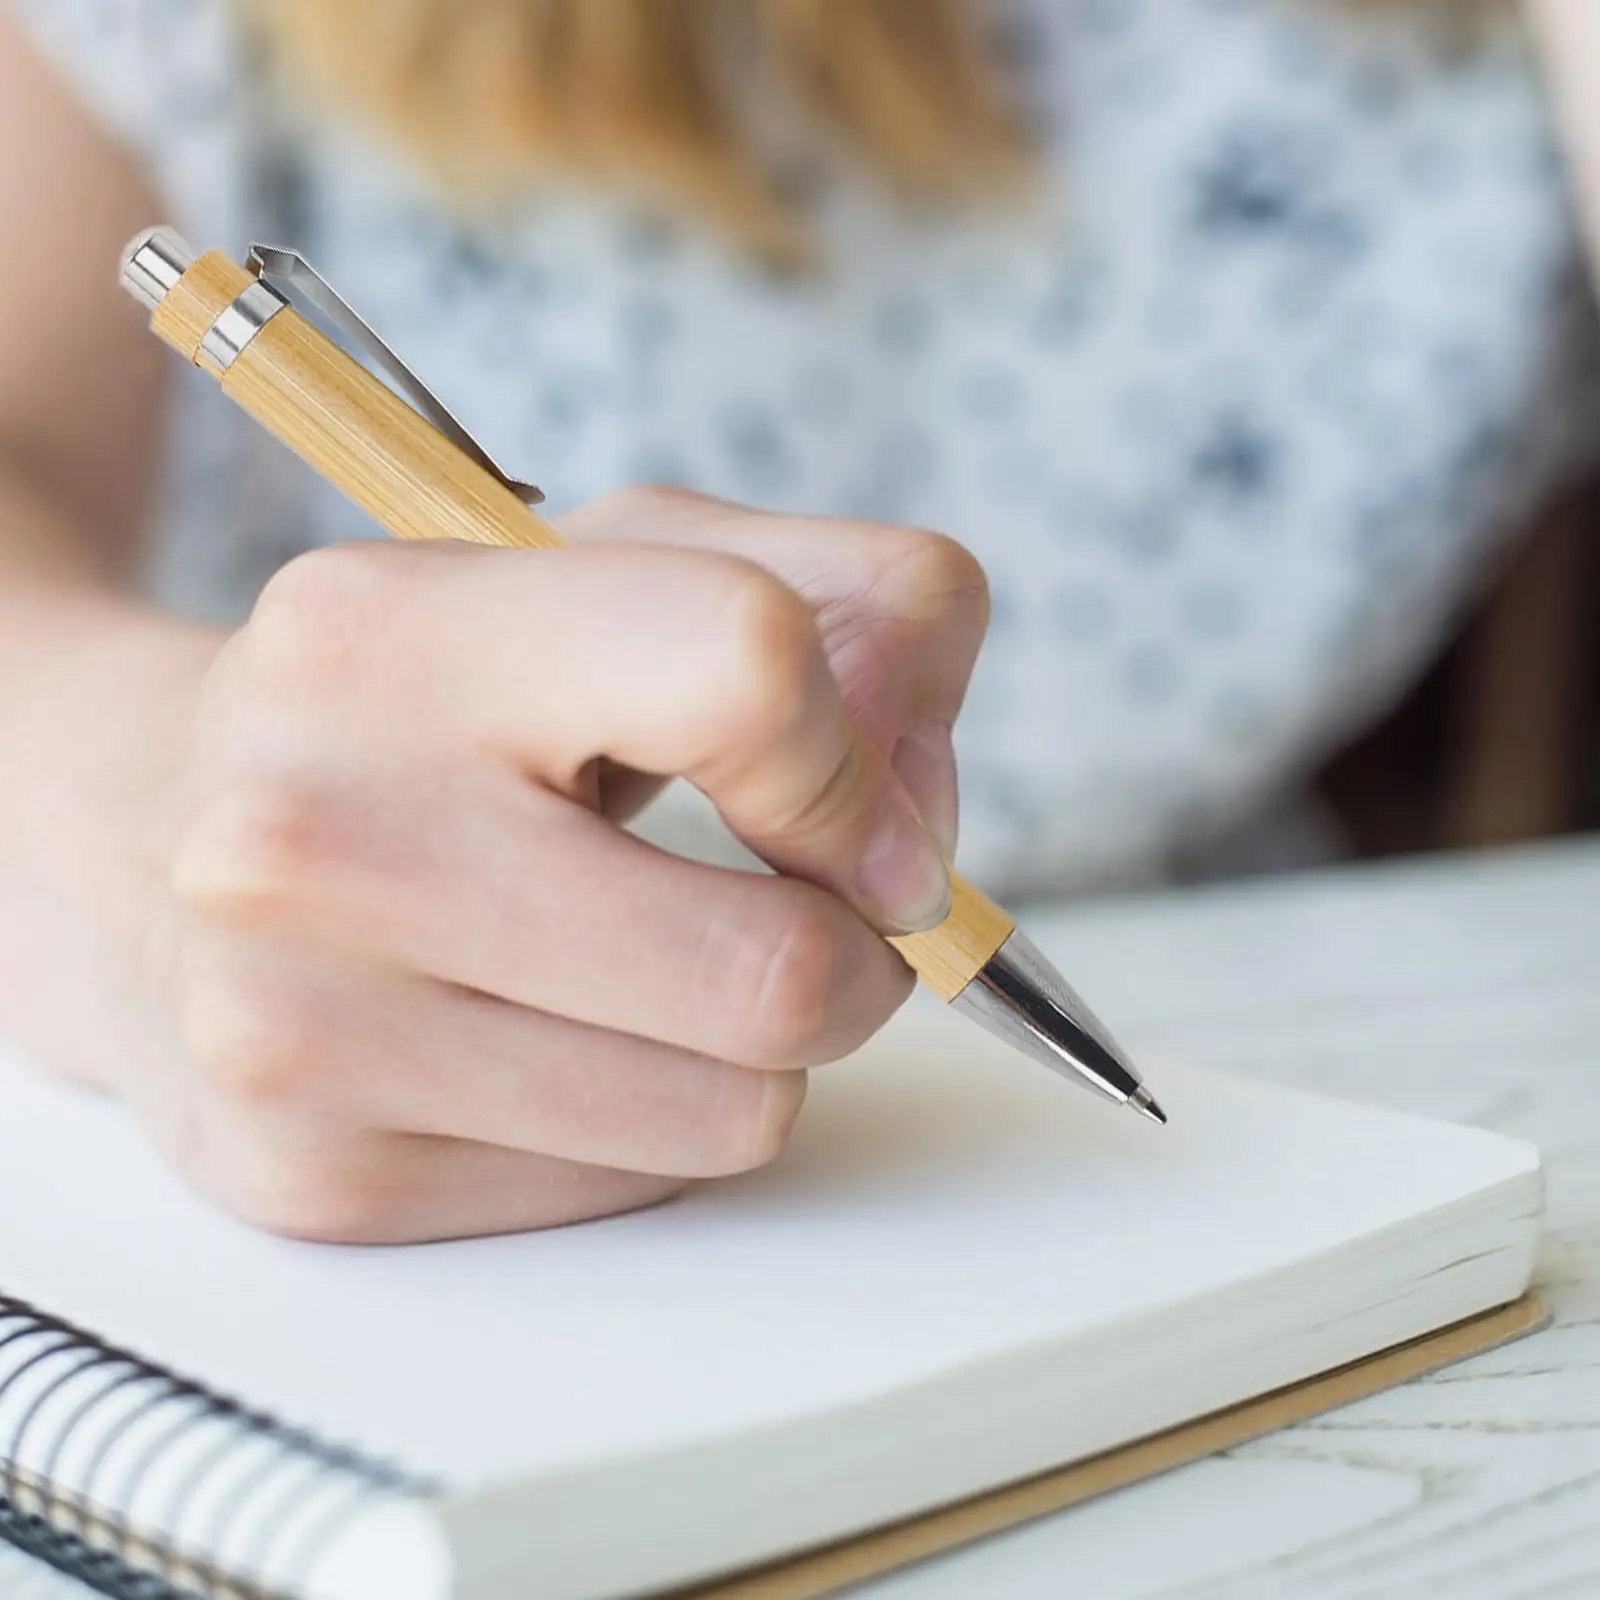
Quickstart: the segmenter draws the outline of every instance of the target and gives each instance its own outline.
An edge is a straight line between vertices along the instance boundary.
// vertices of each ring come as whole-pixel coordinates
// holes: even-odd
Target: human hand
[[[318,1239],[396,1241],[553,1225],[650,1204],[692,1180],[748,1170],[780,1151],[803,1101],[807,1069],[848,1052],[879,1027],[908,993],[912,975],[880,935],[935,925],[948,905],[943,855],[912,809],[953,846],[956,783],[949,738],[987,618],[982,572],[959,547],[929,534],[834,521],[772,517],[675,491],[634,491],[585,509],[567,522],[574,548],[540,553],[373,544],[316,553],[288,566],[209,665],[173,786],[170,839],[137,944],[163,1048],[125,1051],[113,1081],[172,1160],[201,1188],[265,1228]],[[667,775],[687,776],[782,877],[759,876],[682,861],[627,834],[615,823]]]

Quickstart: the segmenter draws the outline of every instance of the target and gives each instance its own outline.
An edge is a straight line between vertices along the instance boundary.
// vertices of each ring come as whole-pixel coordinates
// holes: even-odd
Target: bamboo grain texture
[[[501,548],[550,549],[563,545],[562,536],[491,473],[463,453],[406,402],[291,307],[273,316],[225,373],[206,357],[202,341],[219,316],[256,280],[221,251],[202,256],[172,290],[152,317],[152,329],[188,360],[217,378],[226,394],[280,441],[396,537],[411,540],[452,539]],[[947,1002],[956,998],[1013,931],[1015,921],[960,874],[952,873],[952,913],[936,930],[890,940],[924,981]]]
[[[202,354],[202,344],[208,331],[229,305],[255,281],[250,272],[218,250],[203,255],[177,283],[152,315],[151,324],[154,331],[188,361],[218,378],[219,370]]]
[[[952,910],[944,924],[929,932],[893,938],[889,941],[928,984],[947,1002],[956,998],[1014,931],[1015,924],[1008,914],[958,873],[952,873]]]
[[[553,528],[498,479],[455,446],[406,403],[292,309],[275,315],[221,380],[227,394],[396,537],[411,540],[451,539],[504,548],[552,549],[564,543]],[[384,442],[381,451],[370,447],[373,439]]]

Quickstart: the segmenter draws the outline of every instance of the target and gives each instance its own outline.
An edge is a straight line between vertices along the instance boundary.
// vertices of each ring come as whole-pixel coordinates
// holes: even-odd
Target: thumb
[[[943,849],[921,819],[911,797],[884,753],[864,734],[848,710],[807,610],[789,595],[790,647],[768,654],[767,683],[752,695],[765,706],[740,731],[686,775],[714,801],[725,821],[744,843],[780,872],[813,881],[842,895],[882,931],[893,934],[926,931],[946,920],[951,904],[950,872]]]

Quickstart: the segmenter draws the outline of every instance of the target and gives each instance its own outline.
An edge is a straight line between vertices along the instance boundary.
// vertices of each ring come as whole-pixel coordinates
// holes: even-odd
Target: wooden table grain
[[[1547,1161],[1550,1212],[1538,1280],[1556,1317],[1548,1331],[1447,1371],[859,1591],[863,1600],[1061,1600],[1390,1600],[1600,1600],[1600,842],[1279,880],[1081,910],[1058,917],[1045,938],[1159,1083],[1159,1061],[1178,1059],[1496,1129],[1538,1142]]]
[[[1162,1060],[1183,1060],[1492,1128],[1535,1140],[1546,1152],[1550,1220],[1538,1278],[1556,1316],[1548,1331],[1474,1361],[857,1591],[864,1600],[1355,1600],[1437,1596],[1447,1600],[1600,1600],[1600,841],[1281,879],[1089,906],[1026,920],[1159,1082]],[[0,1595],[7,1600],[83,1600],[86,1590],[0,1555]]]

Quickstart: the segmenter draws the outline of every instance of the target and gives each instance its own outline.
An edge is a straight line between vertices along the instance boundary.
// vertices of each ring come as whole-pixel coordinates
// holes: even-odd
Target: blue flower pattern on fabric
[[[1362,8],[1329,0],[1017,0],[999,7],[1000,39],[1054,175],[1045,203],[1021,218],[899,217],[850,177],[809,167],[794,176],[830,264],[814,277],[777,277],[700,233],[591,199],[553,195],[521,214],[464,230],[403,166],[351,133],[263,156],[239,45],[209,0],[0,0],[17,8],[115,126],[148,155],[186,228],[234,246],[286,226],[503,458],[544,485],[558,508],[641,478],[674,481],[762,504],[936,526],[972,545],[993,576],[995,624],[960,733],[966,796],[963,864],[999,893],[1043,893],[1155,868],[1194,831],[1260,807],[1401,688],[1490,565],[1497,540],[1566,476],[1590,463],[1598,440],[1595,339],[1547,115],[1530,55],[1511,14],[1464,39],[1454,6]],[[308,543],[370,531],[192,394],[201,466],[177,487],[169,565],[186,603],[237,613],[272,567]]]

